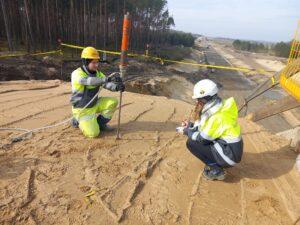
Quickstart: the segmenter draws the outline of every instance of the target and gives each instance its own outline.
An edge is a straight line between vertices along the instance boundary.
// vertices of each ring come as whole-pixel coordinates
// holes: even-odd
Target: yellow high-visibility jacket
[[[238,110],[234,98],[231,98],[220,101],[211,108],[201,116],[201,120],[197,123],[195,123],[193,127],[188,129],[187,134],[192,140],[197,141],[203,141],[212,146],[212,151],[219,165],[226,166],[232,166],[239,162],[240,162],[243,152],[243,142],[241,136],[241,130],[239,125],[237,121],[238,115]]]

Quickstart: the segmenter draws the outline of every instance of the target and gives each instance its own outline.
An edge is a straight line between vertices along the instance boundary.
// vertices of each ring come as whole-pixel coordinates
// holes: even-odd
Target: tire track
[[[0,94],[3,94],[13,92],[29,91],[38,90],[43,90],[52,89],[60,86],[60,84],[55,84],[57,85],[52,85],[45,87],[39,87],[24,89],[20,90],[16,89],[12,89],[1,91],[0,90]]]
[[[298,213],[294,211],[298,209],[300,205],[298,200],[297,202],[294,198],[297,198],[299,191],[297,194],[291,185],[290,182],[288,182],[287,178],[292,177],[288,174],[284,177],[279,177],[276,179],[272,178],[272,180],[278,191],[286,207],[289,211],[290,216],[295,221],[299,213],[299,209]],[[275,150],[273,149],[278,149],[278,145],[272,141],[269,145],[266,145],[268,151]],[[267,134],[266,136],[267,132],[261,134],[266,139],[268,139]],[[267,162],[270,159],[266,159]],[[300,190],[298,189],[296,188],[296,190]],[[294,203],[298,202],[298,204]],[[279,147],[282,148],[282,146]]]
[[[170,122],[173,117],[174,117],[176,113],[176,109],[177,108],[173,107],[173,111],[171,113],[165,121],[166,124]],[[156,132],[156,138],[155,136],[156,143],[159,143],[161,139],[162,128],[161,130],[160,128],[160,130]]]
[[[69,102],[68,104],[63,104],[63,105],[52,108],[46,110],[40,111],[38,112],[25,117],[3,124],[0,125],[2,127],[9,126],[15,123],[25,121],[23,120],[27,120],[36,116],[40,115],[44,113],[49,112],[62,108],[67,107],[67,106],[70,107],[70,106]]]
[[[1,95],[1,99],[4,98],[14,99],[15,98],[19,98],[19,96],[29,95],[30,96],[34,93],[31,91],[24,90],[23,92],[25,93],[22,93],[22,90],[15,92],[11,92],[4,94]],[[49,92],[49,90],[37,90],[34,94],[38,95],[39,94],[48,94]],[[53,90],[53,92],[57,90],[58,91],[60,90],[60,86],[59,88]]]
[[[285,191],[282,190],[281,185],[282,184],[278,184],[278,181],[271,176],[271,179],[273,184],[277,190],[288,215],[291,220],[294,221],[296,220],[296,216],[292,210],[290,208],[290,204],[285,194]],[[262,161],[268,161],[267,158],[260,155],[261,152],[257,150],[260,146],[252,139],[254,138],[249,138],[249,140],[254,148],[255,152],[258,153]],[[269,149],[267,150],[270,151],[270,146],[271,148],[273,147],[271,143],[269,143],[268,147],[267,145],[265,146]],[[261,139],[261,137],[257,137],[255,140]],[[277,146],[276,146],[277,148],[279,147]],[[262,133],[261,134],[262,136]]]
[[[18,101],[24,99],[24,95],[23,97],[20,97],[11,99],[11,97],[9,96],[6,97],[10,97],[8,98],[12,100],[9,100],[0,101],[0,104],[5,103],[13,102]],[[36,98],[49,96],[49,94],[42,94],[39,96],[40,95],[33,96]]]
[[[127,212],[133,205],[135,199],[141,191],[141,190],[147,183],[147,181],[152,173],[154,168],[156,168],[159,163],[163,160],[163,156],[165,152],[164,150],[168,148],[173,142],[176,136],[173,137],[163,145],[159,147],[153,152],[149,155],[144,158],[138,163],[134,166],[132,170],[115,181],[112,184],[107,190],[98,197],[98,200],[107,212],[114,220],[114,221],[118,223],[124,220],[125,216]],[[128,181],[133,182],[133,186],[132,190],[126,198],[125,202],[120,209],[114,209],[111,207],[109,202],[105,202],[105,199],[109,194],[113,194],[115,191]],[[158,153],[162,151],[162,155]],[[121,213],[115,213],[119,211]]]
[[[31,101],[25,103],[19,104],[19,105],[8,108],[4,108],[6,109],[0,111],[0,112],[4,112],[9,110],[19,108],[19,107],[33,103],[36,103],[51,99],[55,98],[56,97],[60,97],[71,93],[67,92],[64,92],[62,93],[61,93],[57,95],[55,95],[48,97],[37,100]]]
[[[188,207],[187,218],[187,223],[190,224],[191,224],[191,220],[192,212],[194,205],[195,195],[197,194],[200,184],[200,183],[202,179],[202,171],[200,171],[197,177],[193,186],[192,185],[192,189],[190,195],[190,202]]]
[[[246,213],[245,208],[246,210],[246,203],[245,194],[244,181],[242,177],[240,181],[241,193],[241,219],[240,223],[241,225],[245,225],[247,221],[246,218]]]
[[[141,117],[147,113],[153,110],[155,108],[152,107],[150,108],[149,108],[140,113],[131,121],[129,122],[135,122]]]
[[[166,122],[170,122],[173,117],[175,116],[177,109],[176,111],[176,107],[173,107],[173,110],[169,117],[167,118]]]
[[[135,122],[136,121],[141,117],[150,111],[154,109],[153,104],[154,106],[155,101],[152,101],[150,105],[151,107],[145,110],[140,113],[132,120],[129,122]]]

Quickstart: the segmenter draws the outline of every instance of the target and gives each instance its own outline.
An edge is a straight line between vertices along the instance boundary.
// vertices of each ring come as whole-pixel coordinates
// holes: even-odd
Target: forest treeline
[[[85,46],[92,45],[104,49],[119,50],[121,41],[122,23],[124,15],[127,11],[131,14],[132,24],[130,46],[131,50],[144,50],[147,43],[152,47],[158,47],[164,45],[178,45],[191,46],[195,43],[193,34],[170,30],[175,24],[173,17],[169,13],[167,6],[167,0],[0,0],[0,28],[0,39],[7,43],[9,51],[24,49],[29,52],[42,51],[57,48],[59,38],[64,42]]]
[[[286,59],[289,55],[290,50],[291,46],[291,42],[280,42],[273,44],[265,44],[257,42],[249,41],[235,40],[233,43],[233,47],[238,50],[248,51],[252,52],[261,53],[266,53],[273,54],[276,56],[282,57],[286,57]]]

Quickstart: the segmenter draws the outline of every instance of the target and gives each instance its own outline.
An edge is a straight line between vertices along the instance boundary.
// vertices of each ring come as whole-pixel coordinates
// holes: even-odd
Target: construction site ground
[[[122,140],[115,141],[115,133],[101,133],[100,137],[95,139],[85,138],[80,131],[67,125],[34,134],[31,138],[9,145],[8,138],[14,136],[16,132],[1,132],[0,193],[0,218],[2,224],[115,224],[119,222],[127,224],[296,224],[300,214],[300,183],[299,174],[294,167],[296,154],[288,147],[288,141],[271,134],[262,127],[244,119],[240,119],[245,146],[243,160],[237,167],[227,170],[228,176],[225,182],[213,182],[204,180],[201,175],[204,165],[189,153],[185,146],[186,138],[175,133],[175,129],[182,119],[186,118],[192,106],[181,101],[126,92],[122,109]],[[69,93],[70,87],[68,83],[57,81],[19,82],[1,82],[1,103],[0,127],[21,127],[30,129],[64,120],[70,116]],[[102,96],[117,95],[103,91]],[[94,191],[88,199],[85,195],[90,191]],[[112,125],[116,126],[116,116],[112,121]]]
[[[165,67],[149,64],[147,70],[144,64],[136,62],[129,71],[139,71],[134,75],[130,74],[126,84],[128,92],[124,93],[121,124],[121,140],[115,140],[116,132],[108,133],[102,132],[98,138],[92,139],[84,137],[79,129],[72,128],[69,124],[36,133],[21,142],[11,143],[9,139],[23,132],[10,131],[0,132],[0,224],[75,224],[198,224],[202,225],[217,224],[269,224],[300,225],[300,175],[295,166],[296,153],[289,147],[289,141],[274,134],[292,127],[291,118],[298,119],[296,111],[279,115],[256,124],[243,118],[239,119],[245,146],[242,162],[235,167],[227,170],[227,179],[223,182],[213,182],[205,180],[201,175],[204,165],[187,150],[185,145],[186,137],[176,134],[175,129],[189,114],[193,106],[190,101],[191,91],[194,83],[200,79],[207,76],[221,84],[221,97],[234,96],[238,103],[260,82],[261,75],[246,76],[238,72],[218,70],[208,74],[204,69],[174,64]],[[11,73],[14,68],[14,63],[0,64],[5,70],[0,71],[1,75],[5,73],[8,81],[0,82],[0,127],[17,127],[29,129],[53,124],[71,117],[71,107],[69,102],[71,87],[69,82],[50,78],[68,79],[55,75],[59,67],[53,69],[38,67],[18,61],[22,66],[18,73]],[[200,48],[194,49],[189,60],[200,62],[204,50],[210,64],[228,65],[232,63],[218,47],[214,46],[207,50]],[[281,97],[285,94],[279,88],[258,98],[256,103],[250,104],[249,111],[257,109],[267,102]],[[102,90],[101,96],[118,96],[118,94]],[[34,79],[46,78],[41,74],[47,74],[47,80],[14,80],[29,78]],[[118,116],[114,116],[111,125],[116,127]],[[36,75],[21,73],[24,71],[35,70]]]

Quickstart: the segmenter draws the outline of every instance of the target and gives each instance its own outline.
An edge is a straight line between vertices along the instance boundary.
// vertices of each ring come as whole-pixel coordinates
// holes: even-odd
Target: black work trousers
[[[211,148],[213,143],[209,144],[203,143],[204,142],[195,141],[190,138],[189,138],[186,143],[186,145],[189,150],[192,154],[198,158],[205,164],[209,166],[217,166],[217,163],[212,152],[212,150]]]

